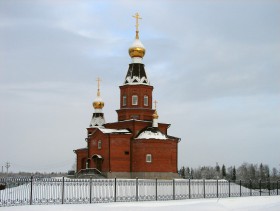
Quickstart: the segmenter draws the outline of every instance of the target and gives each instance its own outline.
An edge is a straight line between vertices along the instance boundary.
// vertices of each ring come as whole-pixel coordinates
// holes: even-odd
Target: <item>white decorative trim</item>
[[[138,105],[138,95],[132,95],[132,105]]]
[[[144,60],[140,57],[132,57],[132,63],[142,63],[142,60]]]
[[[157,129],[158,125],[158,119],[153,119],[153,127],[156,127]]]
[[[151,163],[152,161],[152,155],[150,154],[146,154],[146,162]]]
[[[90,127],[102,127],[105,123],[105,119],[102,117],[96,117],[92,118],[92,119],[90,123]]]
[[[149,80],[145,77],[143,77],[140,79],[139,77],[135,76],[134,75],[132,79],[129,75],[128,77],[126,77],[124,84],[131,84],[131,85],[135,84],[139,84],[150,85],[150,84]]]

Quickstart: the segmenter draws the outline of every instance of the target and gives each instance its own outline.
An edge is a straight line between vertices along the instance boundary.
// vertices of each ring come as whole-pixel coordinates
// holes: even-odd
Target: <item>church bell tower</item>
[[[150,85],[145,69],[145,66],[142,62],[143,58],[145,54],[145,48],[139,38],[139,22],[138,22],[141,18],[137,12],[134,17],[136,20],[136,34],[135,39],[133,43],[129,49],[129,54],[132,60],[127,72],[124,83],[120,88],[120,108],[121,109],[117,110],[118,116],[118,121],[121,121],[133,119],[141,120],[152,121],[152,114],[155,112],[152,108],[152,96],[153,86]]]

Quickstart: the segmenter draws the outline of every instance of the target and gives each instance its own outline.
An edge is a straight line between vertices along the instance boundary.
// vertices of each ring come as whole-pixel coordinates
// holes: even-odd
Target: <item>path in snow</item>
[[[111,203],[89,204],[83,204],[51,205],[38,205],[10,207],[1,207],[0,210],[3,211],[93,211],[97,210],[106,211],[280,211],[280,196],[266,196],[258,197],[253,197],[231,198],[209,199],[190,199],[186,200],[166,201],[161,201],[153,202],[155,201],[143,202],[123,202]]]

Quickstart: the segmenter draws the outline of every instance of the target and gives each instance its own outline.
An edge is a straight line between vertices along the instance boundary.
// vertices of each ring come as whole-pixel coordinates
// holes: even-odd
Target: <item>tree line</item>
[[[227,169],[225,165],[220,166],[218,163],[214,167],[210,166],[204,166],[197,168],[192,168],[184,166],[181,167],[178,173],[182,178],[191,179],[214,179],[239,180],[269,180],[271,179],[276,180],[280,180],[280,173],[275,167],[270,169],[268,165],[264,164],[256,164],[244,163],[237,167],[233,166],[227,167]]]

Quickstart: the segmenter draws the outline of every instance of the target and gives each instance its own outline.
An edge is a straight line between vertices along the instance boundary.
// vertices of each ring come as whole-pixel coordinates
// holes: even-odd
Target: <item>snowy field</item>
[[[1,211],[81,211],[92,211],[96,210],[109,211],[172,211],[280,211],[280,196],[256,196],[254,197],[238,197],[230,198],[208,199],[192,199],[169,201],[161,201],[153,202],[155,201],[143,202],[127,202],[107,203],[85,204],[78,204],[56,205],[30,205],[10,207],[4,207],[0,208]]]

